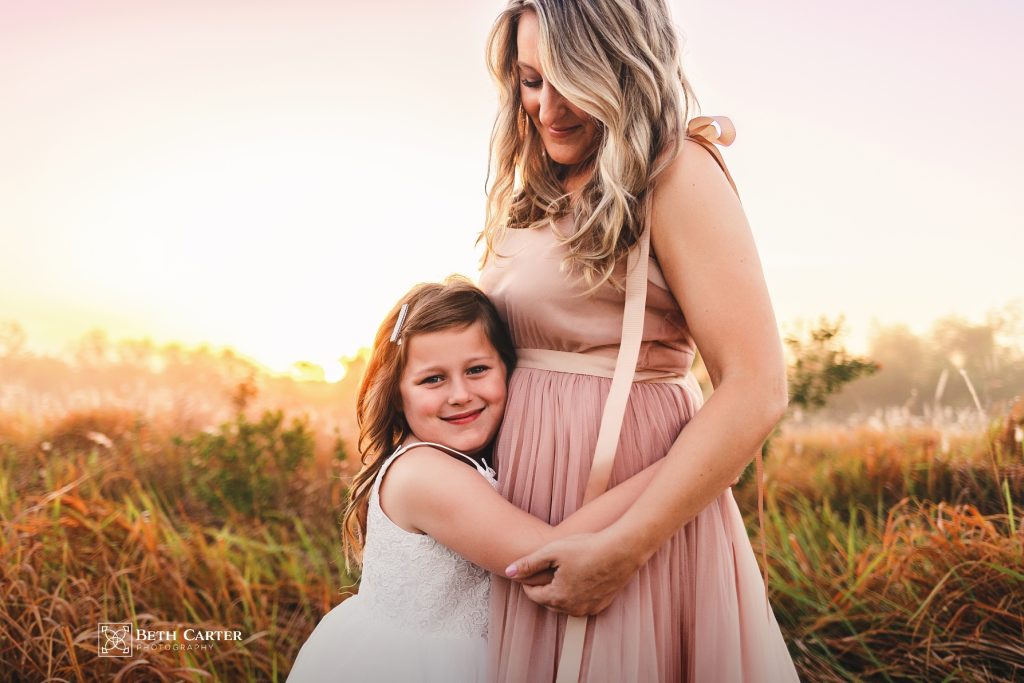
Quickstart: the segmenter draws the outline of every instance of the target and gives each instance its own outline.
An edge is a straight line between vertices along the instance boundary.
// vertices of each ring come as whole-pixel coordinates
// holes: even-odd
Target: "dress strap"
[[[477,461],[470,456],[442,444],[431,442],[415,442],[402,446],[390,457],[393,459],[413,448],[423,446],[427,446],[439,449],[451,455],[460,457],[472,465],[479,472],[485,475],[490,474],[493,476],[493,470]]]

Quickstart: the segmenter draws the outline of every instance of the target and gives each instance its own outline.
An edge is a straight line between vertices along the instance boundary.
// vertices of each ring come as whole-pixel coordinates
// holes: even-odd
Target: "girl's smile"
[[[480,408],[479,410],[469,411],[456,415],[440,418],[448,422],[461,425],[470,423],[478,417],[486,408]]]

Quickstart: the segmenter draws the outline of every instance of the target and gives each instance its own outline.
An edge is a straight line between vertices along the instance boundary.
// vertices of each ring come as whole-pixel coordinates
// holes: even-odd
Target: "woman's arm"
[[[576,534],[601,530],[614,522],[631,505],[660,469],[660,463],[655,463],[604,494],[553,527],[504,499],[482,476],[463,461],[433,448],[419,447],[403,455],[390,466],[381,488],[381,505],[391,520],[410,531],[421,531],[478,565],[502,576],[512,561],[553,541]]]
[[[777,326],[752,234],[736,195],[713,158],[697,144],[689,141],[658,184],[654,197],[652,244],[669,286],[680,305],[716,389],[710,399],[682,431],[667,454],[661,473],[618,521],[597,534],[558,541],[518,561],[507,573],[520,581],[539,571],[555,569],[554,580],[546,586],[526,587],[527,595],[539,603],[576,615],[597,613],[605,607],[636,570],[674,533],[711,503],[745,467],[784,412],[787,402],[785,366]]]

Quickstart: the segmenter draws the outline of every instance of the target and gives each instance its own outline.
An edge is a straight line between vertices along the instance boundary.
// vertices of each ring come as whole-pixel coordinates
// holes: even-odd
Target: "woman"
[[[634,338],[639,345],[636,380],[629,391],[609,480],[612,486],[663,457],[663,470],[619,522],[604,531],[555,542],[508,568],[515,581],[494,580],[489,633],[493,677],[501,681],[551,681],[558,670],[568,615],[594,615],[567,639],[559,680],[580,678],[589,681],[796,681],[795,670],[765,596],[765,589],[730,486],[781,416],[787,403],[784,363],[776,324],[750,229],[723,166],[684,133],[692,95],[679,66],[676,38],[664,0],[512,0],[495,24],[489,40],[489,65],[500,91],[500,109],[491,144],[495,175],[489,190],[485,261],[480,281],[508,323],[521,360],[511,379],[506,415],[495,450],[501,492],[526,511],[555,524],[593,495],[591,463],[604,423],[602,419],[617,360]],[[624,281],[646,264],[650,275],[642,281],[637,331],[624,324]],[[698,345],[716,389],[705,407],[689,370]]]

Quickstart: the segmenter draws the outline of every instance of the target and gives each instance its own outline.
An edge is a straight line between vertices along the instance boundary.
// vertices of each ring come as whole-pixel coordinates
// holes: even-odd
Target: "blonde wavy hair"
[[[463,328],[480,321],[488,339],[505,365],[506,377],[510,377],[516,363],[515,349],[505,325],[493,304],[484,293],[465,277],[454,275],[439,283],[425,283],[417,285],[398,301],[378,328],[368,362],[361,381],[357,401],[358,449],[361,455],[362,468],[349,487],[348,502],[342,520],[344,554],[350,566],[360,565],[366,530],[366,518],[369,495],[383,462],[411,433],[403,414],[400,390],[400,380],[406,366],[409,340],[419,334]],[[397,340],[392,342],[391,337],[403,303],[409,305]]]
[[[483,262],[495,255],[506,230],[539,227],[571,212],[576,230],[562,239],[568,251],[563,267],[577,269],[591,291],[609,280],[621,288],[612,275],[616,262],[638,241],[646,221],[654,181],[678,154],[689,113],[698,103],[680,65],[677,36],[665,0],[511,0],[492,26],[487,45],[488,66],[499,92],[499,110],[491,135],[486,224],[479,237],[487,242]],[[539,60],[545,78],[565,99],[598,121],[600,138],[594,155],[586,161],[594,170],[579,194],[567,195],[562,184],[570,169],[548,159],[542,140],[522,105],[517,57],[517,32],[520,16],[532,10],[539,19]]]

